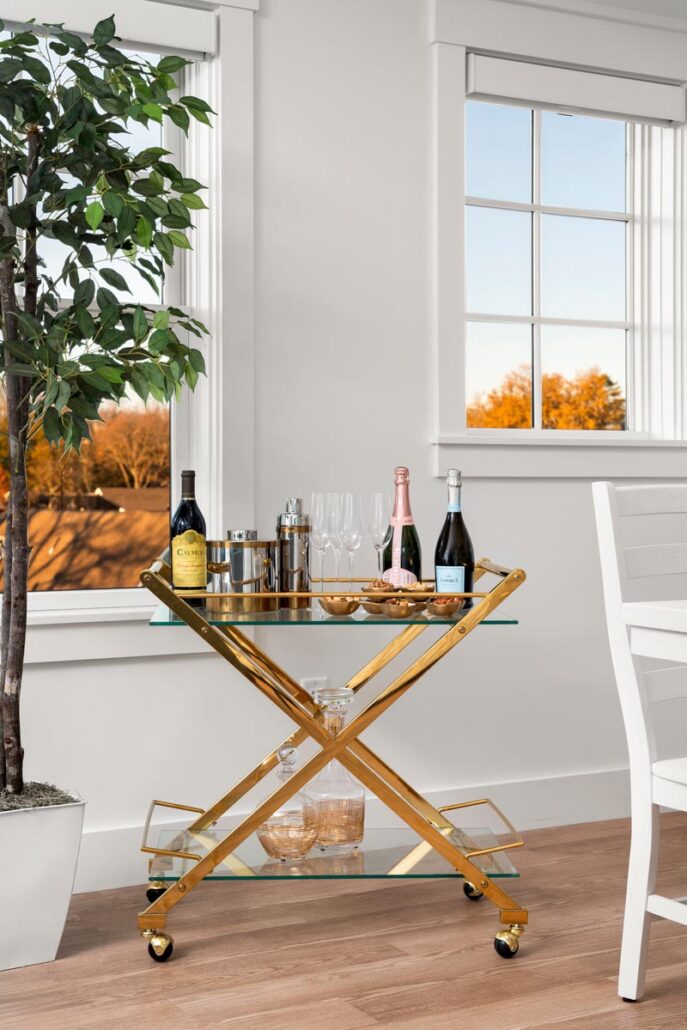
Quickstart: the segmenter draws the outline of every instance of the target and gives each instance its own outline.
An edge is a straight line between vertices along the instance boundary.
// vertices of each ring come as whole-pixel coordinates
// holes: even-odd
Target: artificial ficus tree
[[[200,98],[178,95],[175,74],[188,62],[183,58],[169,55],[154,63],[118,49],[113,18],[100,21],[88,41],[56,25],[28,27],[0,41],[0,378],[6,394],[10,485],[3,546],[3,593],[0,638],[0,789],[21,794],[24,785],[19,703],[23,672],[27,619],[28,525],[27,452],[42,433],[53,446],[78,451],[103,401],[119,402],[130,389],[143,400],[170,401],[186,382],[192,389],[204,369],[203,354],[187,342],[208,332],[202,323],[177,307],[149,307],[134,302],[126,278],[111,264],[114,258],[126,258],[132,271],[160,293],[165,274],[179,250],[189,249],[190,210],[204,208],[199,181],[185,177],[162,147],[131,149],[130,124],[171,121],[186,133],[192,118],[209,125],[210,106]],[[42,259],[44,241],[57,240],[66,255],[59,271],[51,271]]]

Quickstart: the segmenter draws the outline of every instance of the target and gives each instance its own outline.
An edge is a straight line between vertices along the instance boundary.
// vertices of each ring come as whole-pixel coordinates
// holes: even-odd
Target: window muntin
[[[627,269],[632,222],[626,198],[627,128],[625,122],[477,101],[466,101],[466,417],[467,428],[498,429],[622,430],[627,428],[627,361],[631,306]],[[512,368],[514,352],[523,353],[524,332],[517,348],[513,342],[517,324],[527,331],[530,351]],[[509,163],[505,154],[509,145],[515,149],[513,190],[508,189]],[[530,195],[522,184],[523,167],[530,169]],[[525,146],[530,147],[530,165],[521,158]],[[489,170],[490,160],[501,160],[499,171]],[[498,143],[491,138],[494,132],[502,133]],[[477,331],[482,323],[490,326],[488,331]]]

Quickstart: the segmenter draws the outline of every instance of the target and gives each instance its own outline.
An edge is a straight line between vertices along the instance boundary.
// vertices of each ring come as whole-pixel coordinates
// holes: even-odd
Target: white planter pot
[[[81,838],[85,801],[78,800],[70,804],[0,812],[0,970],[46,962],[54,960],[62,935],[72,891]]]

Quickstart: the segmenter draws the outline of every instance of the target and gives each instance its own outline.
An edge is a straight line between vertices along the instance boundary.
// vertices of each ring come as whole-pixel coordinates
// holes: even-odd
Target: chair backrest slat
[[[642,577],[687,573],[687,543],[675,543],[655,544],[623,548],[626,576],[631,579]]]
[[[644,679],[649,699],[653,702],[659,702],[673,700],[681,698],[687,698],[687,665],[678,665],[645,671]]]
[[[615,488],[618,516],[623,517],[659,514],[687,514],[687,486],[679,484],[662,484],[656,485]]]

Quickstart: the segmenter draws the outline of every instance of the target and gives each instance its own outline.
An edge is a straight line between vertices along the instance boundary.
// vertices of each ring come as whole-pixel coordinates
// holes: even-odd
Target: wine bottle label
[[[435,566],[435,584],[438,593],[460,593],[464,592],[465,586],[465,566]]]
[[[182,534],[174,537],[171,542],[172,568],[172,579],[174,587],[189,589],[205,589],[207,585],[207,554],[205,537],[195,530],[189,529]]]

